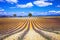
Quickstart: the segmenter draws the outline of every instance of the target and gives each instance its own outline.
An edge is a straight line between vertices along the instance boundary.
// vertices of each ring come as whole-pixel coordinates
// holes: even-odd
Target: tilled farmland
[[[27,17],[29,18],[25,17],[27,18],[0,18],[0,40],[60,40],[60,18],[46,18],[32,17]]]

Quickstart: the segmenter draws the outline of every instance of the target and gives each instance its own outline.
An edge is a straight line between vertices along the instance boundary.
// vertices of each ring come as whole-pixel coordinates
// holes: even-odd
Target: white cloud
[[[36,0],[39,1],[49,1],[47,0]]]
[[[5,0],[8,2],[13,3],[17,3],[19,1],[17,0]]]
[[[55,1],[53,0],[36,0],[39,1]]]
[[[56,6],[60,8],[60,5],[58,5]]]
[[[56,13],[60,13],[60,11],[51,10],[48,12]]]
[[[44,7],[47,6],[52,5],[52,3],[43,1],[34,1],[33,3],[38,6],[40,7]]]
[[[46,12],[40,12],[39,15],[50,15]]]
[[[0,14],[5,14],[5,13],[4,9],[0,9]]]
[[[24,8],[28,8],[33,6],[34,5],[30,2],[31,3],[23,4],[17,4],[17,7]]]
[[[4,9],[0,9],[0,13],[2,11],[4,11]]]
[[[57,12],[55,10],[51,10],[48,12]]]
[[[60,11],[55,12],[58,13],[60,13]]]

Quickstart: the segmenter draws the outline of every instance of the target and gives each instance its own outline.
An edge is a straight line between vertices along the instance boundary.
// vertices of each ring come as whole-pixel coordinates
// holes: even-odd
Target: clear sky
[[[34,15],[48,15],[52,14],[50,15],[55,14],[53,15],[58,14],[59,16],[60,12],[60,0],[0,0],[0,11],[4,11],[5,14],[7,14],[11,15],[15,13],[18,15],[26,15],[30,12]],[[0,12],[0,14],[1,14],[1,13]]]

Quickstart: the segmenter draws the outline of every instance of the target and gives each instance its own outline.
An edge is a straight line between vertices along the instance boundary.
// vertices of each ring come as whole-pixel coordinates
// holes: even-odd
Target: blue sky
[[[59,16],[60,12],[60,0],[0,0],[0,11],[3,11],[5,12],[3,13],[0,12],[0,14],[12,15],[12,14],[16,13],[18,15],[23,15],[21,16],[25,15],[28,15],[29,11],[30,12],[34,15],[51,15],[55,14],[53,15],[58,14]]]

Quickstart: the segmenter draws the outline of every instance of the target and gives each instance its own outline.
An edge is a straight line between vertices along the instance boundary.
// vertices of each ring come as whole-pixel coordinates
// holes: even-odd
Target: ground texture
[[[28,18],[0,18],[0,40],[60,40],[60,18],[46,18],[34,17],[30,17]]]

